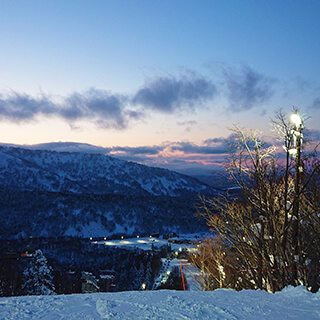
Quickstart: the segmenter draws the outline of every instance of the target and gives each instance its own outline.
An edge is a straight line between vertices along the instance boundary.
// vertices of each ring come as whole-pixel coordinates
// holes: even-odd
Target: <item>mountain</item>
[[[194,217],[195,210],[194,206],[198,194],[213,196],[217,193],[214,189],[194,178],[164,169],[149,167],[135,163],[117,159],[98,153],[68,152],[60,152],[45,150],[38,150],[8,146],[0,146],[0,216],[2,222],[0,226],[0,237],[4,238],[38,236],[57,236],[70,235],[87,237],[92,236],[106,236],[117,233],[142,233],[175,231],[180,232],[190,232],[203,230],[204,222]]]
[[[97,153],[104,154],[109,153],[110,149],[85,143],[71,142],[53,142],[49,143],[46,143],[38,144],[27,146],[28,149],[39,150],[47,150],[61,152],[71,152],[92,153]]]

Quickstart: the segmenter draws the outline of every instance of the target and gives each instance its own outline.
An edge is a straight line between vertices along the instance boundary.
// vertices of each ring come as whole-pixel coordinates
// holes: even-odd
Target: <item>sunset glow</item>
[[[1,142],[8,144],[29,145],[53,142],[78,142],[104,148],[106,154],[141,163],[180,170],[191,166],[207,172],[218,166],[224,159],[226,150],[223,140],[230,135],[229,129],[234,123],[268,132],[270,119],[281,108],[290,115],[293,106],[302,109],[308,119],[305,132],[310,128],[312,138],[319,141],[320,96],[319,92],[320,50],[319,34],[320,22],[318,15],[320,3],[316,1],[269,2],[245,1],[202,1],[200,6],[197,1],[93,1],[0,1],[0,38],[2,45],[0,56],[0,100]]]

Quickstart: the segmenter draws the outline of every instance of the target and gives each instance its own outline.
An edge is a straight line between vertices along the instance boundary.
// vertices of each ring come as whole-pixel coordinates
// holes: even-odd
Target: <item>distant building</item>
[[[100,291],[106,292],[113,291],[114,291],[114,287],[116,286],[115,277],[115,271],[113,270],[101,270],[99,271],[100,275],[99,274],[100,279],[99,281]]]
[[[99,288],[97,279],[91,273],[83,271],[82,270],[81,277],[81,283],[82,281],[81,289],[82,293],[90,293],[99,292],[100,288]]]
[[[35,253],[36,249],[35,251],[35,248],[29,245],[25,247],[24,247],[21,254],[21,257],[32,257]]]

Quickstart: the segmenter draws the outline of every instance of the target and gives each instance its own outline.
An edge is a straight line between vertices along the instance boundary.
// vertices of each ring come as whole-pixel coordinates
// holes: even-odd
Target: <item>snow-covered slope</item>
[[[215,195],[215,190],[193,178],[160,168],[153,168],[113,158],[99,153],[57,152],[45,150],[33,150],[8,146],[0,146],[0,216],[3,223],[0,227],[0,237],[73,235],[74,236],[106,236],[113,233],[156,232],[169,230],[174,231],[197,231],[198,222],[194,217],[194,209],[193,205],[197,200],[197,194]]]
[[[114,293],[81,294],[53,296],[32,296],[0,298],[0,318],[8,320],[39,319],[57,320],[62,319],[74,320],[87,319],[111,319],[115,320],[160,319],[170,320],[187,319],[193,320],[218,319],[238,319],[249,320],[266,319],[270,320],[297,319],[306,319],[311,320],[320,318],[320,293],[312,294],[303,287],[289,287],[280,292],[273,294],[262,291],[245,290],[240,292],[225,289],[221,289],[211,292],[170,291],[166,290],[141,292],[137,291]]]
[[[155,195],[160,195],[177,196],[184,192],[205,192],[210,189],[205,185],[194,178],[186,176],[164,169],[147,167],[143,165],[114,158],[100,154],[94,154],[75,152],[56,152],[44,150],[31,150],[22,148],[0,147],[0,186],[6,186],[23,189],[34,189],[50,191],[64,191],[78,193],[97,193],[101,194],[112,193],[118,193],[127,194],[129,189],[134,189],[134,194],[138,191],[145,192]]]

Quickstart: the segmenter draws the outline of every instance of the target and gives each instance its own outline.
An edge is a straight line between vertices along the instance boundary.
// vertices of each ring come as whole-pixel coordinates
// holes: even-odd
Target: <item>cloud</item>
[[[147,146],[130,147],[114,146],[108,150],[108,153],[116,156],[120,156],[125,159],[135,157],[142,156],[148,158],[158,159],[160,158],[164,159],[168,157],[172,159],[179,159],[175,157],[184,157],[184,161],[188,155],[188,159],[192,159],[194,160],[202,156],[206,158],[210,155],[224,155],[229,149],[227,140],[234,138],[234,134],[230,134],[227,138],[223,138],[223,137],[208,139],[204,141],[200,144],[196,144],[188,141],[180,141],[172,142],[168,141],[163,143],[159,145]],[[179,154],[175,153],[179,150]]]
[[[226,138],[220,137],[216,137],[218,138],[213,138],[204,140],[203,142],[205,145],[210,146],[218,144],[225,144],[226,140]]]
[[[251,109],[256,106],[269,100],[273,94],[272,86],[275,80],[257,72],[248,66],[244,66],[240,72],[226,67],[223,71],[223,75],[225,80],[228,92],[228,97],[230,104],[230,109],[235,112],[239,112]]]
[[[125,109],[125,97],[120,95],[111,94],[103,90],[91,89],[81,94],[75,93],[65,98],[61,108],[57,108],[58,115],[67,120],[74,121],[81,119],[94,119],[99,126],[106,128],[110,128],[123,129],[127,127],[128,121],[128,114]]]
[[[167,77],[159,77],[146,82],[144,86],[137,92],[133,98],[133,104],[137,104],[150,109],[166,113],[171,113],[186,108],[193,108],[196,103],[200,104],[213,98],[216,92],[216,88],[211,81],[203,77],[192,74],[177,80],[175,76]]]
[[[191,121],[178,121],[177,124],[179,126],[185,126],[185,132],[191,132],[191,128],[197,124],[197,121],[189,120]]]
[[[128,161],[133,161],[145,165],[166,168],[171,170],[175,170],[191,174],[201,173],[202,174],[206,174],[214,169],[217,169],[225,159],[225,149],[218,146],[214,147],[210,147],[203,145],[197,145],[190,142],[167,142],[160,145],[153,146],[125,147],[115,146],[111,148],[109,155]]]
[[[40,116],[45,117],[57,117],[68,123],[71,128],[78,128],[79,121],[84,120],[90,121],[100,128],[109,128],[119,130],[123,130],[127,128],[133,123],[145,118],[151,111],[172,114],[179,111],[192,110],[215,98],[217,91],[216,87],[211,80],[192,71],[188,71],[179,76],[170,76],[156,77],[145,82],[143,86],[131,95],[111,92],[93,88],[83,92],[74,92],[63,97],[42,95],[34,97],[27,94],[13,91],[6,95],[0,95],[0,119],[18,123],[34,121]],[[266,101],[271,97],[273,80],[258,73],[246,65],[240,72],[225,68],[223,73],[230,103],[230,109],[236,112],[250,109],[254,106]],[[195,121],[179,121],[177,125],[186,126],[185,130],[189,132],[196,123]],[[318,108],[320,104],[319,99],[315,99],[313,106]]]
[[[197,121],[191,120],[189,121],[182,121],[184,122],[178,121],[177,124],[179,126],[192,126],[197,124]]]
[[[12,92],[6,96],[0,95],[0,118],[17,123],[35,120],[37,116],[41,115],[50,116],[56,116],[61,118],[72,125],[79,120],[93,120],[99,127],[108,128],[124,129],[128,126],[128,122],[132,120],[138,120],[144,115],[137,111],[128,110],[126,103],[127,97],[116,94],[112,94],[103,90],[91,89],[81,93],[75,92],[65,97],[58,99],[54,98],[50,98],[44,95],[34,98],[29,95]]]
[[[156,159],[157,161],[170,158],[171,159],[177,159],[182,156],[185,159],[187,157],[194,160],[202,156],[206,157],[209,155],[224,155],[227,150],[227,144],[224,138],[218,138],[214,139],[209,139],[200,145],[190,142],[181,141],[173,142],[166,142],[159,145],[149,146],[127,147],[118,146],[114,146],[108,150],[108,153],[117,157],[120,157],[124,159],[132,159],[138,157],[145,160]]]
[[[7,96],[0,95],[0,119],[6,119],[13,122],[17,122],[28,121],[34,119],[35,115],[40,114],[44,114],[46,115],[54,113],[55,107],[54,103],[47,98],[46,96],[42,95],[38,98],[34,98],[26,94],[20,94],[16,92],[11,92],[11,94]]]
[[[227,151],[226,146],[224,143],[218,143],[218,144],[214,146],[206,145],[197,145],[190,142],[175,142],[177,143],[173,143],[170,147],[171,152],[180,151],[186,154],[207,154],[205,155],[212,154],[223,154]]]
[[[111,149],[112,152],[120,152],[127,155],[155,155],[159,154],[159,152],[163,150],[163,147],[159,146],[150,146],[130,147],[124,147],[116,146]]]
[[[54,117],[58,117],[69,123],[71,127],[76,127],[75,123],[80,120],[90,120],[98,126],[104,128],[111,128],[122,130],[128,127],[131,122],[138,121],[146,116],[146,112],[152,109],[160,112],[171,113],[187,108],[193,108],[195,104],[200,105],[209,99],[212,99],[216,91],[215,87],[211,81],[201,76],[197,76],[191,72],[183,78],[178,79],[175,77],[158,77],[145,83],[145,85],[131,96],[123,94],[111,93],[108,91],[93,88],[83,92],[75,92],[63,97],[41,95],[37,97],[33,97],[27,94],[12,91],[6,95],[0,95],[0,119],[18,123],[36,120],[38,116]]]

